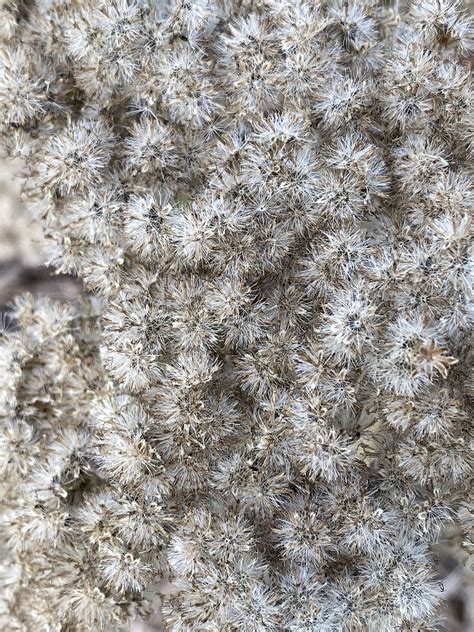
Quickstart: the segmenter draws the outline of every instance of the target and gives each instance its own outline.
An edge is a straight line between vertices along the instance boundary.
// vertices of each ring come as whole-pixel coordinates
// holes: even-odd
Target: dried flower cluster
[[[409,632],[435,629],[442,593],[430,547],[450,521],[468,533],[471,526],[473,437],[469,416],[474,394],[469,343],[472,324],[472,96],[469,67],[471,23],[461,6],[453,0],[417,0],[408,4],[369,0],[172,0],[3,0],[0,4],[0,28],[5,45],[0,66],[1,129],[5,154],[26,161],[23,196],[42,225],[50,264],[58,271],[78,275],[93,298],[78,306],[24,298],[13,309],[14,325],[1,342],[0,466],[6,498],[3,527],[10,554],[3,572],[5,587],[0,620],[8,631],[79,632],[114,629],[137,614],[146,615],[161,577],[170,577],[175,590],[162,607],[169,632]]]

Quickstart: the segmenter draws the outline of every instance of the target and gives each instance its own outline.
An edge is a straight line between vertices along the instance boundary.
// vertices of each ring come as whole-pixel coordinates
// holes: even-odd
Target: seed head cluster
[[[23,199],[44,230],[44,251],[53,269],[80,277],[88,296],[75,304],[27,296],[18,299],[0,329],[0,454],[2,539],[7,550],[1,572],[0,628],[13,632],[108,632],[159,607],[168,632],[422,632],[436,629],[443,596],[432,548],[449,524],[457,525],[469,553],[473,481],[472,380],[472,93],[469,59],[473,49],[471,19],[456,0],[381,1],[377,0],[1,0],[0,131],[4,155],[24,161]],[[172,592],[158,605],[162,578],[171,581]]]

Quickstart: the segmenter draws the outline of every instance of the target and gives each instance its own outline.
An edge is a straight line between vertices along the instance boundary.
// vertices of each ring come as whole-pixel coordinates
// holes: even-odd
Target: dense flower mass
[[[470,19],[456,0],[381,1],[301,0],[1,0],[0,127],[4,155],[24,160],[23,198],[42,224],[49,263],[58,271],[80,276],[90,297],[77,305],[27,298],[18,299],[0,334],[0,467],[3,494],[2,531],[8,552],[2,573],[1,628],[16,632],[83,632],[114,629],[155,606],[161,578],[169,578],[174,588],[161,605],[167,631],[176,632],[407,632],[435,630],[442,595],[431,548],[449,523],[457,524],[468,547],[472,498],[472,290],[472,96],[469,60],[472,49]]]

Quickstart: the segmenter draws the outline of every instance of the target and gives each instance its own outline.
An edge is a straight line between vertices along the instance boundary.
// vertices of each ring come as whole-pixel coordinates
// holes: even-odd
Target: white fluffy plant
[[[77,306],[28,297],[17,300],[1,334],[0,463],[3,496],[2,529],[6,549],[0,622],[8,631],[81,632],[115,629],[157,606],[160,580],[168,577],[174,589],[160,607],[169,632],[411,632],[437,629],[443,595],[432,550],[448,524],[456,524],[469,548],[473,452],[470,332],[472,327],[472,96],[469,66],[471,23],[461,4],[447,0],[423,0],[414,2],[265,0],[259,1],[21,0],[1,2],[0,126],[5,156],[24,159],[23,197],[45,231],[45,252],[54,270],[80,276],[90,297]]]

